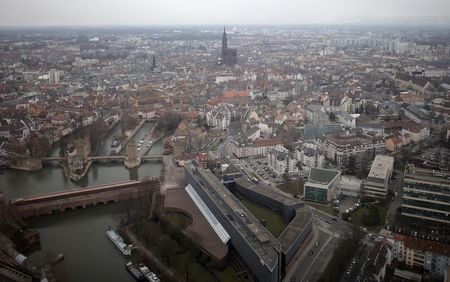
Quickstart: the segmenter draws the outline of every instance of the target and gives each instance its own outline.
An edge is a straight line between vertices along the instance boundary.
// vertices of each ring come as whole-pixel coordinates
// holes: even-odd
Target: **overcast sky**
[[[380,23],[421,24],[425,23],[450,24],[450,0],[0,0],[0,26],[79,26],[102,25],[170,25],[193,24],[216,24],[221,25],[244,24],[323,24]]]

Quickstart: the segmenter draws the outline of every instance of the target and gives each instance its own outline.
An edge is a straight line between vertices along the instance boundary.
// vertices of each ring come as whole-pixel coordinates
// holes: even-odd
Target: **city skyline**
[[[39,1],[20,0],[16,1],[3,1],[0,5],[1,10],[10,12],[4,14],[0,20],[0,28],[27,26],[28,27],[51,26],[138,26],[183,25],[272,25],[333,24],[408,25],[450,25],[450,16],[447,12],[450,8],[450,2],[442,0],[434,0],[426,2],[417,0],[409,1],[402,0],[394,1],[383,0],[379,1],[367,0],[363,1],[349,0],[300,1],[284,0],[280,1],[268,0],[260,1],[252,0],[243,2],[237,1],[217,1],[195,0],[188,3],[176,0],[170,0],[162,2],[137,0],[127,1],[118,0],[112,1],[101,0],[87,1],[63,1],[47,0]]]

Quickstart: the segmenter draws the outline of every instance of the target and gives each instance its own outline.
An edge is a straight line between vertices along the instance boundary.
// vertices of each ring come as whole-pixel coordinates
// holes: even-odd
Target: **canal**
[[[106,236],[105,232],[109,226],[117,226],[121,219],[126,213],[126,204],[120,204],[96,207],[32,219],[27,222],[29,226],[41,232],[41,250],[29,255],[29,259],[37,265],[45,263],[51,255],[62,253],[66,256],[64,261],[57,266],[58,273],[60,272],[65,281],[77,282],[82,281],[134,281],[124,268],[126,259]],[[43,170],[32,173],[10,170],[6,170],[0,177],[0,189],[3,193],[6,200],[18,198],[25,196],[69,189],[77,187],[83,187],[160,175],[161,169],[161,163],[147,162],[134,169],[126,169],[122,163],[106,164],[94,164],[87,175],[81,182],[74,183],[65,178],[63,170],[59,166],[53,165],[45,166]],[[114,131],[105,137],[102,153],[107,153],[114,138]],[[153,125],[147,122],[136,135],[135,140],[143,137]],[[163,144],[160,140],[154,145],[149,154],[161,154],[163,150]]]

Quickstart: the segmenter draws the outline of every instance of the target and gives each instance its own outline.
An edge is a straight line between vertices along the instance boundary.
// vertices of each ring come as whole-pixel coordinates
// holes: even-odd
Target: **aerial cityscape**
[[[0,281],[125,281],[280,281],[290,282],[450,281],[450,14],[450,2],[438,0],[421,1],[300,1],[296,4],[289,0],[240,3],[194,0],[189,4],[174,1],[86,1],[8,1],[1,2],[0,37]]]

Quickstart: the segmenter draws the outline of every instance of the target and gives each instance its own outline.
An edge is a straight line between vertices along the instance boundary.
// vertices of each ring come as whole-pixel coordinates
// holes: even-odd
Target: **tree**
[[[290,181],[289,176],[289,172],[287,167],[285,170],[285,171],[282,176],[283,182],[284,183],[288,183]]]
[[[124,112],[122,116],[121,129],[122,132],[124,132],[127,130],[132,129],[136,126],[137,122],[137,119],[131,116],[128,112]]]
[[[351,155],[348,158],[348,164],[347,168],[349,173],[352,174],[355,172],[356,168],[356,160],[355,156]]]
[[[27,147],[30,153],[33,158],[41,158],[45,156],[50,149],[50,143],[47,137],[43,136],[35,136],[27,143]]]
[[[101,138],[103,135],[108,129],[107,125],[103,118],[98,118],[96,122],[89,128],[89,132],[88,132],[90,140],[91,146],[95,147],[101,139]]]
[[[381,220],[378,208],[374,205],[369,205],[364,213],[364,215],[362,221],[362,222],[365,226],[370,227],[377,226],[381,224],[380,222]]]

